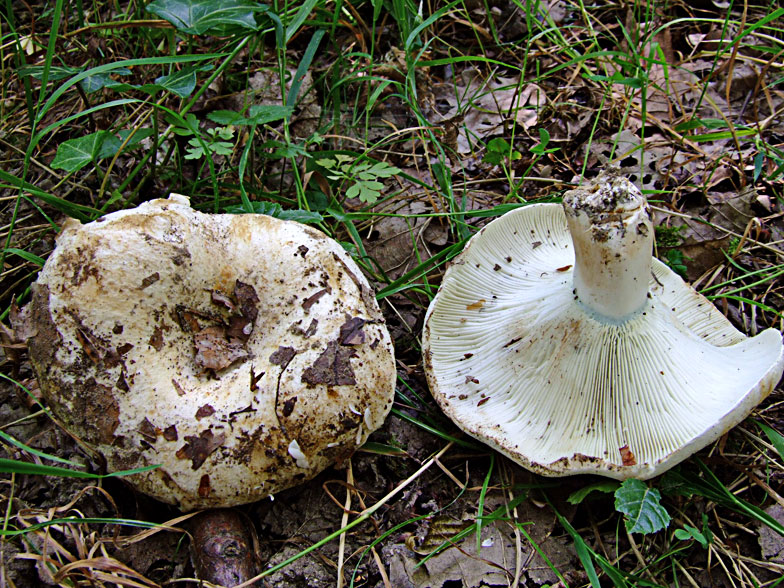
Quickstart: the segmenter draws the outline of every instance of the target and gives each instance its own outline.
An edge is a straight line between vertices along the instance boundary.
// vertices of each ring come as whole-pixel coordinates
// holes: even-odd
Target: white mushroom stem
[[[654,232],[646,202],[640,191],[627,179],[616,175],[602,174],[592,184],[564,193],[563,204],[575,252],[574,281],[575,294],[582,305],[608,322],[622,322],[633,316],[644,307],[649,296],[648,289],[650,281]]]

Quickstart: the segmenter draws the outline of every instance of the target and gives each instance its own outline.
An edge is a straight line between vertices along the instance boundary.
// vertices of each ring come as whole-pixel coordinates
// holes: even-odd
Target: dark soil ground
[[[680,65],[669,72],[649,63],[646,107],[632,85],[608,85],[586,76],[545,37],[530,47],[530,64],[504,44],[485,48],[486,57],[516,63],[525,73],[455,62],[438,65],[450,46],[475,45],[474,31],[495,26],[502,42],[522,38],[527,29],[518,5],[501,1],[467,9],[474,20],[439,21],[428,65],[416,68],[417,105],[450,155],[438,158],[431,135],[410,130],[421,126],[404,94],[383,93],[364,146],[399,131],[401,141],[382,145],[378,154],[408,174],[385,188],[392,197],[374,206],[342,196],[338,184],[322,190],[347,212],[397,213],[404,216],[367,216],[355,222],[361,242],[379,270],[371,278],[379,289],[460,240],[453,230],[432,213],[448,209],[437,182],[447,168],[455,192],[468,211],[521,201],[551,201],[585,172],[591,177],[611,162],[656,197],[657,255],[701,288],[736,279],[713,295],[745,283],[749,290],[716,299],[717,306],[743,333],[754,334],[768,327],[781,328],[784,299],[781,278],[764,281],[745,275],[758,269],[774,275],[784,264],[784,181],[780,172],[784,138],[781,54],[760,33],[734,53],[715,55],[725,10],[717,3],[659,8],[651,18],[662,24],[695,14],[703,20],[673,25],[654,37],[669,61]],[[779,385],[747,421],[677,468],[677,474],[654,481],[672,518],[669,530],[645,536],[627,533],[604,479],[588,476],[554,479],[537,476],[468,439],[440,413],[426,386],[418,344],[429,291],[421,286],[385,297],[380,303],[395,343],[399,380],[395,410],[370,440],[378,445],[357,452],[344,469],[329,469],[305,484],[237,509],[251,531],[248,541],[262,572],[329,536],[405,482],[404,489],[359,526],[260,580],[258,585],[278,588],[343,586],[439,588],[509,586],[587,586],[595,569],[601,585],[726,587],[775,586],[784,578],[784,538],[758,519],[762,512],[784,525],[784,458],[756,422],[784,431],[784,390]],[[7,473],[1,477],[5,530],[28,530],[0,541],[0,586],[184,586],[194,574],[191,552],[192,519],[135,491],[119,478],[97,480]],[[142,152],[121,153],[109,171],[105,161],[69,174],[51,169],[58,145],[95,129],[114,128],[114,112],[106,110],[51,132],[34,151],[25,181],[66,201],[109,211],[177,191],[191,195],[206,210],[212,207],[207,170],[176,156],[158,163],[159,169],[133,177]],[[34,449],[102,471],[103,465],[43,411],[24,343],[5,319],[0,371],[0,424],[3,432]],[[342,25],[303,83],[310,89],[288,127],[294,141],[321,130],[333,150],[357,149],[358,130],[345,123],[323,78],[358,31]],[[54,247],[54,229],[66,219],[62,207],[5,182],[0,188],[0,222],[6,246],[45,258]],[[193,107],[200,120],[214,110],[232,108],[250,96],[262,105],[281,98],[266,96],[274,52],[244,53]],[[4,71],[5,116],[0,137],[3,171],[21,178],[30,130],[23,84],[39,82]],[[296,207],[295,181],[289,160],[260,157],[254,163],[259,195],[274,194],[285,209]],[[30,257],[5,255],[1,292],[6,319],[28,301],[27,289],[39,268]],[[702,142],[675,130],[689,112],[701,119],[723,119],[761,128],[759,139],[741,134]],[[619,24],[634,25],[635,7],[624,3],[591,9],[591,23],[602,26],[605,45],[631,52]],[[102,63],[108,50],[131,53],[132,37],[85,36],[77,37],[91,67]],[[395,80],[408,68],[394,42],[385,39],[383,56],[367,72]],[[43,6],[24,7],[12,2],[17,30],[42,35],[47,23]],[[86,108],[88,98],[71,91],[44,118],[38,129]],[[230,202],[237,204],[236,159],[216,157]],[[555,2],[550,14],[564,31],[581,22],[577,6]],[[519,156],[496,163],[486,157],[489,140],[503,137]],[[698,458],[735,497],[756,509],[753,515],[709,484]],[[315,24],[288,46],[290,64],[302,59]],[[45,464],[40,458],[3,441],[2,457]],[[63,65],[81,65],[71,36],[60,38]],[[735,22],[760,20],[764,7],[731,7]],[[149,530],[103,521],[110,517],[167,525]],[[610,62],[587,64],[593,74],[611,76],[622,68]],[[437,285],[445,268],[437,267],[411,280]],[[161,72],[135,68],[128,81],[149,82]],[[259,144],[282,135],[282,126],[257,129]],[[674,536],[688,525],[701,533],[707,544]],[[129,176],[128,201],[106,199]],[[328,226],[341,242],[355,237],[334,219]],[[542,155],[531,149],[541,143],[544,128],[555,151]],[[511,101],[524,93],[531,109],[512,114]],[[577,505],[567,498],[596,483],[596,489]],[[180,153],[186,143],[180,136],[166,144]],[[384,39],[393,38],[391,17],[383,21]],[[474,216],[466,222],[474,230],[489,220]],[[584,552],[586,546],[609,563],[609,569]],[[210,39],[201,38],[193,49],[208,52]],[[770,35],[781,39],[783,24],[778,18]],[[37,529],[35,525],[67,517],[69,521]],[[106,5],[100,18],[111,22],[114,9]],[[533,64],[545,71],[565,67],[538,79]],[[330,184],[316,169],[312,183]],[[42,63],[40,47],[27,64]],[[585,37],[569,40],[587,50]],[[103,89],[102,102],[118,97]],[[509,185],[525,177],[515,193]],[[458,97],[471,94],[470,107]]]

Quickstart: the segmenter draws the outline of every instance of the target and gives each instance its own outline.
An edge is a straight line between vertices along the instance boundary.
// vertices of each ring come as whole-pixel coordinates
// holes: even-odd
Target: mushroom
[[[160,466],[128,477],[137,490],[185,510],[246,504],[310,479],[332,463],[344,461],[381,424],[392,406],[396,376],[392,344],[372,291],[354,261],[338,243],[311,227],[262,215],[208,215],[192,210],[186,197],[174,194],[167,200],[153,200],[133,209],[113,213],[88,224],[67,220],[34,287],[28,311],[34,334],[28,341],[32,363],[51,410],[67,429],[105,458],[109,471]]]
[[[654,232],[645,198],[629,180],[608,171],[583,187],[565,193],[562,207],[557,204],[534,204],[511,211],[482,228],[446,272],[440,289],[427,311],[423,335],[424,367],[431,392],[447,415],[461,428],[532,471],[552,476],[592,472],[617,479],[654,477],[704,447],[741,421],[776,386],[784,367],[781,333],[771,328],[750,339],[740,332],[707,300],[651,254]]]

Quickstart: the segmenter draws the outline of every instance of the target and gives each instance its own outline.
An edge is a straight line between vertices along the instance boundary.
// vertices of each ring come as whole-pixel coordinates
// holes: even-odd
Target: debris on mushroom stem
[[[110,471],[160,466],[127,478],[138,490],[186,510],[249,503],[309,479],[334,462],[342,462],[382,424],[392,405],[396,379],[392,343],[369,285],[347,252],[336,241],[305,225],[261,215],[209,215],[192,210],[186,197],[173,195],[167,200],[153,200],[133,209],[115,212],[89,224],[67,221],[35,285],[27,311],[34,326],[28,344],[43,395],[62,424],[105,458]],[[347,415],[336,423],[335,414]]]
[[[613,173],[604,173],[588,184],[564,193],[563,204],[574,248],[574,288],[579,301],[592,311],[609,320],[626,320],[644,307],[648,299],[654,232],[647,203],[640,190],[626,178]]]

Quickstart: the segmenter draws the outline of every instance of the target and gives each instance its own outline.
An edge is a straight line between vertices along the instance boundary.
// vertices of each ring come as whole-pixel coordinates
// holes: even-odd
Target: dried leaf
[[[242,316],[250,320],[251,324],[255,320],[258,314],[258,310],[257,306],[259,302],[259,298],[254,287],[251,285],[237,280],[235,284],[234,294],[240,309]]]
[[[312,365],[305,370],[302,377],[303,381],[312,386],[323,384],[332,386],[341,385],[353,385],[357,383],[349,359],[357,354],[354,349],[339,346],[337,342],[333,341],[328,344],[327,348]]]
[[[156,351],[160,351],[162,348],[164,343],[163,336],[163,330],[158,324],[155,328],[148,342]]]
[[[364,343],[365,339],[365,334],[362,329],[366,322],[365,320],[359,317],[354,317],[348,319],[340,328],[339,340],[341,345],[358,345]]]
[[[227,340],[225,328],[216,326],[212,326],[204,329],[194,335],[194,344],[196,348],[195,362],[200,367],[217,371],[225,368],[237,361],[247,358],[249,354],[240,341]]]
[[[302,306],[305,311],[309,311],[312,306],[323,296],[328,293],[329,289],[327,288],[323,288],[307,298],[303,301]]]
[[[194,418],[199,419],[204,418],[210,416],[215,413],[215,410],[210,404],[206,404],[198,408]]]
[[[198,493],[199,497],[204,498],[208,497],[211,491],[210,478],[208,474],[205,474],[201,476],[198,488]]]
[[[287,366],[296,354],[297,352],[294,348],[286,346],[280,346],[277,350],[270,355],[269,360],[273,365]]]
[[[163,430],[163,438],[168,441],[174,441],[178,440],[178,433],[175,425],[171,425]]]
[[[637,464],[636,458],[633,452],[629,449],[628,445],[621,446],[619,449],[621,455],[623,466],[633,466]]]
[[[203,464],[207,457],[225,442],[225,435],[222,433],[215,436],[210,429],[201,432],[199,436],[185,436],[186,444],[176,452],[177,459],[192,459],[192,469],[196,470]]]
[[[154,443],[157,437],[157,431],[155,426],[146,418],[139,424],[137,430],[148,442]]]
[[[146,288],[158,281],[159,281],[160,277],[159,273],[155,272],[142,280],[140,287],[142,289]]]
[[[224,307],[231,312],[233,312],[236,310],[236,306],[234,300],[229,296],[224,293],[214,289],[211,293],[211,300],[214,304],[219,305]]]

